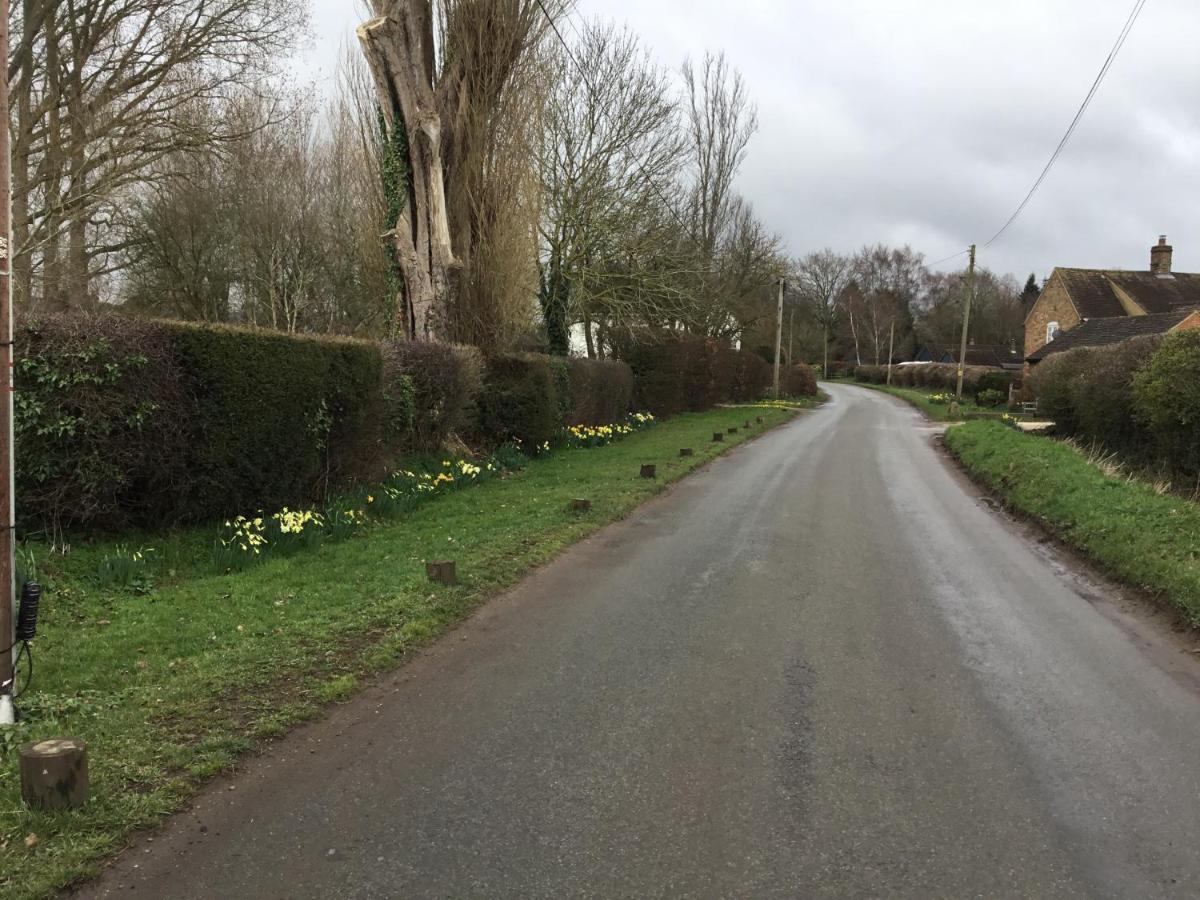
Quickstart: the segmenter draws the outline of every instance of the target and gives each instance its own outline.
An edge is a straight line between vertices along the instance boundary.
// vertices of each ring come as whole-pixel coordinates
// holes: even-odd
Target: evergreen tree
[[[1041,289],[1036,278],[1036,274],[1031,273],[1022,291],[1021,296],[1022,307],[1027,313],[1032,307],[1040,295]]]

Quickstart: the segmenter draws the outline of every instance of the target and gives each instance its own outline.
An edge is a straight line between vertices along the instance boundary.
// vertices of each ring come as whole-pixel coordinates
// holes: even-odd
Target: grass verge
[[[41,897],[94,872],[102,858],[120,849],[133,830],[154,825],[185,802],[206,778],[229,767],[240,755],[353,693],[363,678],[394,665],[560,550],[622,516],[675,481],[733,446],[791,418],[795,409],[742,408],[679,416],[607,447],[557,452],[535,460],[514,476],[441,497],[394,524],[379,525],[310,555],[273,560],[236,575],[181,577],[136,591],[103,591],[82,571],[52,571],[36,651],[38,667],[33,688],[19,703],[27,719],[2,735],[8,746],[0,771],[0,897]],[[34,813],[21,805],[14,744],[54,736],[80,737],[90,744],[92,801],[81,811],[59,814]],[[424,560],[456,558],[462,583],[457,589],[434,587],[425,579]],[[765,422],[713,444],[712,435],[760,415]],[[591,513],[568,513],[569,499],[592,499]],[[656,463],[658,480],[639,478],[642,463]],[[681,447],[694,447],[695,457],[679,458]]]
[[[948,429],[945,439],[950,450],[975,477],[999,493],[1011,507],[1042,522],[1069,545],[1083,552],[1113,575],[1162,599],[1192,627],[1200,627],[1200,504],[1159,492],[1137,480],[1109,476],[1075,449],[1058,441],[1027,435],[995,422],[974,422]]]
[[[960,414],[956,417],[950,415],[949,403],[937,403],[929,399],[935,392],[918,389],[866,383],[848,380],[850,384],[890,394],[906,401],[920,410],[930,419],[941,422],[983,419],[998,419],[1007,412],[1007,408],[981,407],[968,398],[964,398],[960,405]]]

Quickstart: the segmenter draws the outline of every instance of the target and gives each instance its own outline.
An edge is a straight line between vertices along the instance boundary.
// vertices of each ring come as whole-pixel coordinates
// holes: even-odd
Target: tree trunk
[[[19,84],[17,90],[15,124],[12,155],[13,253],[12,265],[15,301],[30,309],[33,302],[33,254],[29,246],[30,232],[29,172],[31,133],[33,128],[31,87],[32,79],[32,61],[27,55],[23,70],[18,72]],[[22,43],[30,41],[30,33],[36,26],[32,20],[32,0],[23,0],[22,7],[23,34]]]
[[[596,349],[592,331],[592,323],[589,315],[585,313],[583,324],[587,357],[590,359],[596,359]]]
[[[389,140],[399,128],[407,136],[407,202],[393,226],[391,237],[412,315],[410,337],[424,341],[438,336],[448,309],[452,282],[460,266],[452,252],[442,156],[443,126],[434,90],[432,21],[427,2],[394,3],[391,14],[363,23],[357,33],[371,72]]]

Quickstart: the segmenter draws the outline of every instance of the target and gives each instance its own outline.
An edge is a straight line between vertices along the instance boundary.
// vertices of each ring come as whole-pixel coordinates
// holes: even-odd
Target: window
[[[1046,342],[1049,343],[1056,339],[1061,329],[1058,321],[1052,321],[1047,325],[1046,338]]]

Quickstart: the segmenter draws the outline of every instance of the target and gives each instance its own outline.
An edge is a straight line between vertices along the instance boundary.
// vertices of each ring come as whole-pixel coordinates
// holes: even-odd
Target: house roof
[[[1074,328],[1059,334],[1054,340],[1037,350],[1027,358],[1027,362],[1036,363],[1051,355],[1079,347],[1095,347],[1116,344],[1136,337],[1167,333],[1193,313],[1191,309],[1181,309],[1170,313],[1142,316],[1119,316],[1089,319]]]
[[[1057,272],[1063,280],[1065,288],[1082,319],[1117,317],[1128,315],[1118,296],[1118,289],[1123,292],[1151,315],[1169,313],[1179,309],[1200,307],[1200,274],[1182,273],[1163,275],[1147,271],[1103,270],[1059,268]]]

